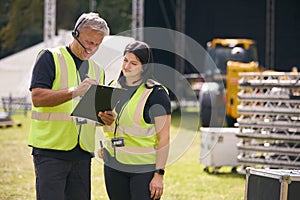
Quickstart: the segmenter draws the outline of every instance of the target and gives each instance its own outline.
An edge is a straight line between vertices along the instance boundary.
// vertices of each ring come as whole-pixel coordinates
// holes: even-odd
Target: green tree
[[[13,0],[7,2],[7,8],[9,8],[6,13],[6,20],[5,25],[1,29],[0,33],[1,43],[1,48],[4,50],[9,51],[13,50],[18,51],[28,46],[28,44],[36,43],[42,39],[43,21],[42,22],[43,16],[42,10],[43,6],[43,2],[40,0]]]
[[[117,34],[124,31],[131,29],[132,13],[132,0],[99,0],[97,4],[97,10],[100,14],[107,22],[111,30],[111,34]]]
[[[0,58],[21,50],[42,41],[43,39],[44,11],[44,0],[0,0]],[[97,0],[97,7],[96,12],[99,12],[101,17],[105,18],[107,21],[111,30],[111,34],[115,34],[130,29],[131,17],[131,0]],[[61,29],[72,30],[77,19],[83,12],[89,12],[89,0],[77,0],[75,3],[74,0],[56,0],[56,28],[57,30]]]

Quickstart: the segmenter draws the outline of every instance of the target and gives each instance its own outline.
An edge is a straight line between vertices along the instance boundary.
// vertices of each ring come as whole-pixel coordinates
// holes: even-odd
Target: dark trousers
[[[33,155],[36,179],[36,194],[37,200],[91,200],[91,183],[90,179],[91,173],[91,159],[76,161],[63,160],[45,156],[37,155]]]
[[[105,165],[104,166],[104,170],[106,189],[110,200],[152,200],[150,196],[149,184],[153,177],[153,172],[139,173],[129,173],[116,170]]]

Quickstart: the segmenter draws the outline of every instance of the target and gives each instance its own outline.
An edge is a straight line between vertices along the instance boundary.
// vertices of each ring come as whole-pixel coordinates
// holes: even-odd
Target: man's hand
[[[115,114],[111,111],[106,111],[102,112],[99,112],[98,115],[104,123],[106,125],[110,125],[114,122],[115,118]]]
[[[97,152],[99,157],[99,158],[103,159],[104,157],[104,151],[102,147],[100,150],[99,148]]]
[[[83,96],[87,91],[91,85],[97,85],[98,83],[99,82],[95,79],[91,78],[87,78],[83,80],[80,84],[80,85],[74,88],[72,88],[73,92],[72,94],[73,98],[77,97],[78,96]]]

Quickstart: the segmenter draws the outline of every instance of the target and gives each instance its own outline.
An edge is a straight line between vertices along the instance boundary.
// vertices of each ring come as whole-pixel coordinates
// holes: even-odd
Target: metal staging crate
[[[238,161],[243,167],[254,166],[258,166],[264,168],[300,169],[300,86],[300,74],[296,73],[272,72],[260,73],[240,73],[241,77],[239,84],[241,90],[238,95],[240,102],[238,107],[238,111],[241,116],[237,120],[240,131],[235,135],[241,139],[238,145]]]
[[[208,128],[200,127],[201,140],[201,144],[200,159],[201,164],[205,165],[204,171],[211,173],[217,173],[221,167],[227,166],[232,167],[230,171],[235,172],[238,166],[237,157],[237,148],[236,143],[237,145],[239,139],[235,136],[238,132],[239,128],[226,128],[220,127]]]
[[[246,171],[245,194],[245,200],[298,200],[300,195],[300,189],[299,191],[300,183],[300,170],[293,170],[271,169],[261,169],[247,168]]]

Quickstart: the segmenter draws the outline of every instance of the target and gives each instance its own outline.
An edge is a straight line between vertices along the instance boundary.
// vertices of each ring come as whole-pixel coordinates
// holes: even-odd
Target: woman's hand
[[[98,115],[104,123],[106,125],[110,125],[114,122],[115,118],[115,113],[114,115],[113,111],[105,111],[103,112],[99,112]]]
[[[163,192],[163,175],[162,175],[155,173],[154,174],[154,175],[150,183],[149,188],[150,186],[150,190],[151,198],[154,199],[158,199],[162,196]]]

